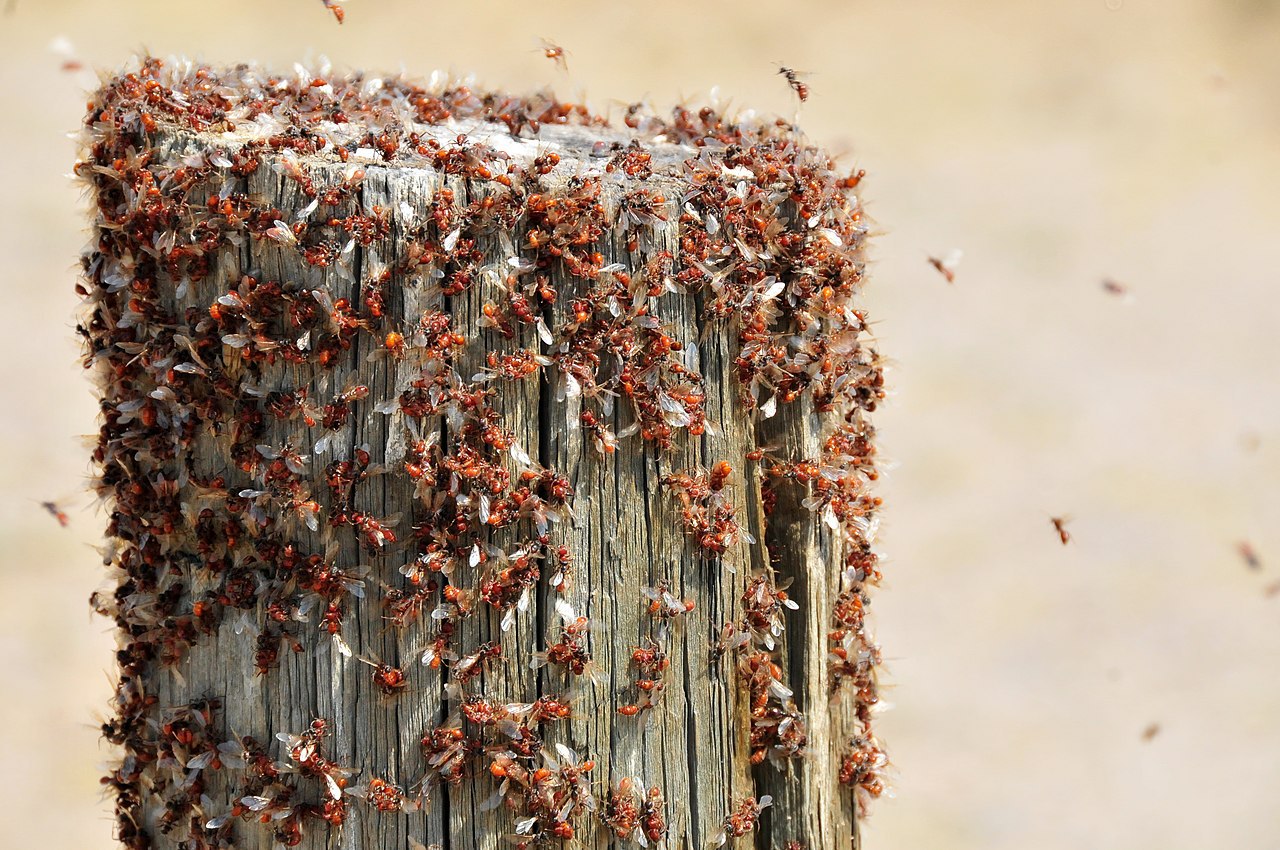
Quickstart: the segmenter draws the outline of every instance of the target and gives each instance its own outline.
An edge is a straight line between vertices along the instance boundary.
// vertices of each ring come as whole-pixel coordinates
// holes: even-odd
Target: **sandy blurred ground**
[[[7,679],[0,705],[0,844],[48,849],[110,847],[110,825],[96,785],[102,759],[92,721],[107,699],[111,639],[85,604],[101,573],[92,545],[105,519],[82,509],[64,532],[36,504],[81,488],[96,405],[75,360],[73,272],[85,233],[79,192],[67,178],[84,97],[46,45],[65,35],[93,65],[114,66],[135,50],[278,63],[325,54],[342,66],[473,71],[492,86],[554,85],[562,95],[586,94],[598,108],[647,96],[662,104],[718,86],[722,97],[775,112],[793,108],[773,62],[813,72],[802,122],[813,136],[868,170],[864,196],[882,228],[869,297],[897,392],[878,418],[886,451],[900,463],[883,488],[888,504],[882,548],[892,556],[875,608],[896,707],[881,723],[899,773],[895,799],[879,803],[867,829],[869,849],[1276,848],[1280,820],[1280,598],[1264,598],[1263,587],[1280,579],[1280,341],[1280,3],[1141,0],[1054,2],[542,2],[349,2],[347,26],[338,28],[315,0],[119,3],[17,0],[0,20],[0,445],[0,667]],[[963,248],[955,286],[946,285],[924,258]],[[549,36],[570,50],[568,77],[537,53],[537,37]],[[1072,545],[1059,546],[1047,521],[1051,513],[1071,513]],[[1248,572],[1234,547],[1251,540],[1265,568]],[[1101,292],[1104,275],[1131,287],[1132,304]]]

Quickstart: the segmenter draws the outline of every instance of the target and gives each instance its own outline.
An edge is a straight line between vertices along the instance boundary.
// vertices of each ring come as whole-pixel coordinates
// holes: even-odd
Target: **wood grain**
[[[575,560],[571,588],[558,595],[543,577],[531,604],[504,633],[500,613],[480,603],[459,623],[458,653],[498,640],[504,653],[466,689],[505,703],[527,703],[547,694],[569,694],[575,710],[569,723],[546,726],[547,749],[558,742],[595,761],[594,788],[602,806],[610,785],[630,776],[641,790],[656,786],[668,802],[668,847],[704,850],[738,800],[768,792],[775,800],[759,839],[760,846],[857,847],[852,811],[835,783],[838,745],[827,710],[826,634],[835,580],[827,572],[837,546],[792,487],[769,517],[763,508],[759,465],[742,460],[755,446],[778,442],[785,457],[817,457],[822,426],[807,401],[788,406],[767,422],[744,410],[733,371],[734,343],[724,323],[704,320],[700,295],[676,293],[655,300],[655,315],[683,348],[683,364],[704,379],[708,432],[680,436],[668,452],[632,434],[610,455],[599,450],[581,426],[582,397],[565,396],[554,367],[529,380],[495,382],[500,424],[539,464],[567,475],[574,492],[571,517],[550,526],[549,546],[567,545]],[[405,848],[413,841],[448,848],[506,848],[517,816],[503,807],[484,810],[498,784],[477,757],[460,784],[432,783],[419,740],[459,709],[445,698],[450,672],[421,664],[431,620],[396,630],[378,603],[384,588],[404,586],[400,569],[413,555],[410,539],[420,506],[410,479],[390,473],[374,476],[356,488],[360,509],[378,518],[399,515],[398,543],[371,557],[350,528],[288,524],[303,550],[326,553],[343,568],[368,567],[364,598],[351,608],[343,632],[354,658],[317,626],[318,609],[293,627],[302,651],[281,647],[279,666],[262,675],[255,671],[255,638],[265,619],[263,608],[227,618],[176,667],[156,669],[149,680],[163,707],[219,697],[221,736],[251,736],[276,748],[278,733],[299,734],[318,716],[331,721],[326,757],[355,771],[351,785],[377,777],[426,792],[423,811],[382,813],[354,801],[345,825],[332,831],[311,827],[300,847]],[[385,212],[392,219],[388,237],[352,247],[324,269],[269,239],[254,239],[220,249],[208,279],[190,286],[164,277],[167,305],[204,311],[244,274],[358,303],[370,282],[389,269],[386,328],[409,328],[426,310],[444,310],[466,339],[455,364],[461,382],[486,369],[487,355],[524,348],[551,352],[532,325],[518,325],[513,339],[481,325],[485,304],[496,298],[525,239],[519,226],[475,233],[483,261],[473,287],[444,297],[427,266],[405,271],[407,219],[426,219],[446,187],[460,209],[492,192],[491,184],[420,167],[370,163],[358,194],[322,215]],[[366,446],[375,467],[398,468],[411,435],[403,412],[377,413],[376,406],[396,398],[419,373],[415,363],[388,356],[375,335],[360,335],[336,368],[276,363],[262,368],[255,384],[261,394],[305,389],[318,405],[352,384],[370,388],[345,427],[329,436],[323,456],[312,451],[325,430],[291,419],[271,422],[261,442],[307,453],[305,478],[325,508],[324,465]],[[801,607],[788,621],[781,654],[799,709],[807,714],[811,744],[807,757],[778,766],[748,762],[749,707],[731,658],[716,661],[711,650],[721,627],[742,617],[742,594],[751,575],[768,567],[767,542]],[[682,526],[678,504],[660,483],[668,474],[704,472],[723,460],[733,465],[727,491],[747,531],[722,555],[708,558]],[[605,260],[637,271],[661,251],[679,252],[682,182],[670,164],[644,184],[665,193],[665,219],[645,229],[634,252],[616,226],[597,244]],[[532,654],[556,640],[560,597],[589,619],[594,676],[571,677],[556,666],[531,667]],[[309,202],[276,158],[247,177],[210,183],[210,192],[243,192],[290,223]],[[617,710],[637,698],[631,652],[655,638],[673,659],[656,708],[628,717]],[[192,445],[190,467],[203,476],[225,475],[230,491],[255,485],[232,460],[228,432],[207,431]],[[575,175],[590,166],[594,135],[583,130],[557,130],[550,145],[563,157],[557,175]],[[664,582],[695,607],[665,630],[647,612],[643,589]],[[571,321],[571,306],[592,284],[556,268],[549,277],[561,296],[543,318],[552,329]],[[156,147],[157,160],[174,160],[213,146],[213,140],[173,130]],[[379,692],[361,657],[402,667],[409,685],[390,697]],[[339,185],[350,170],[339,162],[309,157],[305,163],[317,185]],[[574,840],[582,847],[608,847],[613,837],[597,817],[581,820]],[[620,200],[637,182],[619,175],[602,192],[607,221],[616,222]],[[485,533],[482,545],[510,551],[529,535],[514,527]],[[237,847],[272,847],[271,831],[249,824],[236,829]],[[210,816],[231,806],[225,781],[208,782]],[[622,403],[614,404],[608,427],[624,434],[635,414]],[[484,570],[463,564],[452,578],[458,586],[475,586]],[[235,349],[227,347],[222,367],[236,381],[246,376]],[[192,571],[192,598],[217,583]],[[418,424],[448,437],[449,424],[436,416]],[[573,177],[552,175],[542,188],[553,195]],[[691,152],[673,146],[657,159],[673,163]],[[174,545],[175,555],[196,550],[190,538]],[[159,809],[147,811],[157,835]],[[750,834],[728,845],[749,846]]]

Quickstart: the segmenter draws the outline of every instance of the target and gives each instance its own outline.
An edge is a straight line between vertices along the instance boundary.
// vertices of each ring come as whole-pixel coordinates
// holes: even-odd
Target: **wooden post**
[[[853,190],[857,183],[789,126],[679,109],[663,120],[636,106],[614,127],[576,105],[394,80],[212,68],[148,59],[106,83],[91,102],[79,171],[95,201],[95,237],[84,259],[86,361],[102,387],[98,489],[112,507],[105,560],[118,586],[93,602],[118,625],[120,682],[105,736],[124,752],[107,781],[116,795],[119,838],[129,847],[504,847],[542,844],[856,848],[856,800],[880,794],[884,759],[871,729],[878,652],[863,623],[868,588],[880,578],[870,544],[878,502],[865,488],[876,476],[869,412],[882,395],[880,360],[864,342],[866,315],[852,300],[862,282],[865,227]]]

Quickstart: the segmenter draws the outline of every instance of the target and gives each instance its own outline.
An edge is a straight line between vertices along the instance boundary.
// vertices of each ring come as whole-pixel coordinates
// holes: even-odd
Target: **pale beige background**
[[[94,399],[75,361],[73,271],[85,233],[78,189],[67,179],[84,95],[46,45],[63,34],[95,65],[114,66],[135,50],[283,63],[324,53],[343,66],[474,71],[489,85],[585,91],[596,107],[647,96],[662,104],[718,86],[723,97],[769,110],[792,109],[775,61],[813,72],[802,122],[813,136],[869,171],[864,194],[882,229],[869,293],[896,393],[879,417],[885,451],[901,463],[885,483],[887,583],[874,605],[896,706],[881,725],[897,767],[896,798],[879,803],[867,829],[869,849],[1277,848],[1280,844],[1280,601],[1262,590],[1280,577],[1280,396],[1280,3],[1173,0],[1014,2],[519,2],[354,0],[340,29],[314,0],[13,1],[0,23],[0,550],[0,846],[45,849],[110,847],[110,824],[98,799],[99,752],[91,719],[107,698],[108,624],[89,616],[86,600],[101,574],[92,545],[104,518],[82,509],[64,532],[36,504],[82,486],[88,455],[75,436],[93,431]],[[966,254],[951,288],[924,261],[957,246]],[[538,36],[553,37],[571,52],[567,78],[536,52]],[[1265,562],[1262,574],[1247,571],[1233,547],[1249,538]],[[1058,545],[1047,516],[1072,513],[1072,546]],[[1099,290],[1103,275],[1126,282],[1136,297],[1127,305]],[[1147,744],[1139,736],[1154,721],[1163,731]]]

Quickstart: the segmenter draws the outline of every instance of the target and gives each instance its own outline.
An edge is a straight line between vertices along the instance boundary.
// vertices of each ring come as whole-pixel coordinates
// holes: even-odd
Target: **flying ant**
[[[755,463],[759,463],[768,457],[782,447],[781,444],[773,444],[765,446],[759,446],[745,453],[746,460]]]
[[[553,61],[561,70],[567,73],[567,53],[564,48],[556,44],[545,38],[541,38],[541,50],[546,58]]]
[[[1243,560],[1249,569],[1256,571],[1261,569],[1261,561],[1258,555],[1250,543],[1246,541],[1241,541],[1237,546],[1237,550]]]
[[[957,249],[950,252],[943,260],[933,256],[927,258],[930,265],[934,267],[944,278],[948,284],[953,284],[955,279],[955,270],[963,256],[963,252]]]
[[[591,626],[587,617],[577,615],[571,604],[562,599],[557,601],[555,608],[562,622],[559,641],[549,644],[547,650],[533,653],[531,665],[535,670],[550,664],[559,666],[573,675],[595,678],[595,670],[585,642],[585,637]]]
[[[650,641],[646,647],[635,647],[630,658],[641,676],[633,683],[639,693],[637,702],[621,706],[618,710],[623,716],[634,716],[655,706],[666,685],[665,680],[670,664],[670,659],[657,643]]]
[[[62,71],[70,73],[78,72],[84,69],[85,65],[76,52],[74,45],[64,36],[59,36],[50,44],[49,49],[63,57],[60,67]],[[14,4],[13,2],[6,4],[5,10],[6,14],[11,10]]]
[[[661,842],[665,838],[667,831],[667,826],[664,814],[665,801],[659,788],[655,786],[650,788],[641,808],[641,818],[640,823],[643,835],[650,841],[656,844]]]
[[[337,21],[341,25],[345,20],[345,11],[340,3],[335,0],[322,0],[324,7],[332,13]]]
[[[428,765],[442,780],[455,786],[462,781],[468,760],[482,749],[481,742],[468,738],[459,725],[445,725],[428,731],[421,740],[422,749]]]
[[[61,527],[65,528],[69,526],[70,520],[67,514],[56,502],[50,501],[45,501],[40,503],[42,508],[44,508],[50,515],[54,517]]]
[[[808,85],[799,79],[799,75],[795,70],[783,65],[779,66],[778,74],[784,76],[790,88],[794,91],[801,103],[807,101],[810,90]]]
[[[379,811],[384,812],[410,812],[417,810],[417,801],[411,801],[406,798],[404,790],[392,782],[378,778],[372,778],[366,786],[345,789],[347,794],[362,799]]]
[[[486,659],[499,657],[502,653],[502,646],[494,641],[483,644],[474,652],[455,661],[451,669],[454,679],[460,683],[468,681],[481,673]]]
[[[1070,520],[1066,517],[1050,517],[1051,523],[1058,535],[1062,545],[1067,545],[1071,538],[1065,527],[1066,523]]]
[[[633,786],[633,779],[626,777],[610,788],[601,816],[601,820],[619,840],[627,840],[631,838],[640,822],[640,798]]]
[[[357,660],[375,669],[372,678],[374,684],[383,695],[390,696],[395,695],[408,685],[408,681],[405,671],[392,665],[383,662],[375,656],[371,658],[357,655]]]
[[[656,587],[641,587],[641,594],[650,601],[647,606],[648,613],[659,620],[657,635],[660,640],[664,640],[670,632],[670,622],[694,610],[695,602],[691,599],[680,600],[670,592],[670,583],[665,580],[660,580]]]
[[[886,789],[884,774],[887,759],[877,740],[873,737],[866,735],[858,735],[851,740],[848,749],[842,758],[837,780],[843,785],[855,788],[861,796],[876,798],[882,795]]]
[[[1133,302],[1135,299],[1130,289],[1127,285],[1110,278],[1105,278],[1100,281],[1100,286],[1105,293],[1118,299],[1127,304]]]
[[[727,654],[741,649],[750,643],[752,637],[751,632],[744,628],[740,628],[731,623],[726,623],[719,633],[713,645],[711,653],[713,660],[719,661]]]
[[[680,600],[670,592],[670,583],[665,580],[660,580],[656,587],[641,587],[641,594],[650,600],[647,607],[648,613],[652,616],[663,619],[669,619],[687,614],[695,608],[694,600]]]
[[[772,804],[772,798],[769,794],[758,798],[747,797],[740,801],[733,811],[724,818],[721,828],[708,840],[708,847],[719,847],[725,844],[729,836],[739,838],[755,830],[761,812]]]

